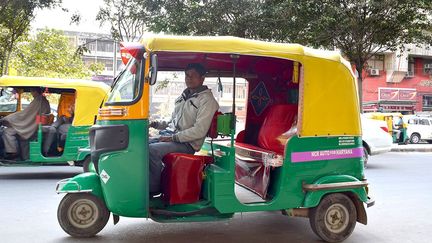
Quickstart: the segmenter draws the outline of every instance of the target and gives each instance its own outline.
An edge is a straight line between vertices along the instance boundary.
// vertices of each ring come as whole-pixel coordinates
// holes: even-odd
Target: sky
[[[103,0],[63,0],[62,7],[67,8],[70,12],[65,12],[60,9],[62,8],[46,9],[36,11],[36,16],[32,24],[32,28],[33,30],[46,27],[51,28],[74,31],[89,32],[102,33],[109,34],[109,26],[100,27],[100,23],[97,21],[95,19],[101,5],[103,5]],[[70,25],[71,16],[78,12],[81,16],[81,21],[79,25],[74,24]]]

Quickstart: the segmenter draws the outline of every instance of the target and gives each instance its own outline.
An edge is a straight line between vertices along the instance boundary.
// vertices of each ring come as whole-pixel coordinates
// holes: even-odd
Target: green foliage
[[[186,35],[190,34],[197,35],[232,35],[240,37],[258,38],[261,31],[262,22],[260,19],[264,9],[263,1],[257,0],[215,0],[211,1],[189,0],[178,1],[161,0],[157,1],[150,1],[152,4],[147,3],[147,11],[151,13],[152,18],[150,23],[148,23],[149,29],[156,32],[161,32]]]
[[[34,10],[40,8],[46,8],[55,6],[61,2],[61,0],[2,0],[0,3],[0,75],[8,73],[8,64],[13,49],[18,40],[26,35],[28,31],[30,23],[34,16]]]
[[[404,49],[404,44],[413,43],[421,43],[432,44],[430,32],[428,33],[432,25],[432,1],[427,0],[333,0],[288,0],[284,1],[271,1],[269,5],[267,15],[272,21],[267,22],[268,26],[287,26],[275,32],[271,32],[271,38],[279,40],[288,40],[311,46],[331,49],[338,48],[350,62],[354,64],[359,74],[366,68],[366,62],[374,55],[390,50]],[[358,75],[360,104],[362,102],[362,75]]]
[[[30,38],[27,42],[22,42],[17,45],[16,54],[13,59],[13,66],[17,71],[19,75],[26,76],[56,77],[63,78],[84,78],[90,76],[90,72],[84,65],[79,56],[75,55],[75,49],[70,45],[67,37],[63,35],[61,31],[45,29],[37,34],[34,38]]]
[[[96,63],[91,63],[88,68],[89,68],[89,69],[92,73],[93,76],[98,75],[100,75],[104,69],[105,67],[106,66],[102,63],[94,62]]]
[[[391,50],[403,49],[405,43],[421,43],[432,44],[431,32],[432,28],[432,0],[426,0],[180,0],[176,1],[164,0],[157,0],[153,1],[141,0],[142,4],[150,2],[146,11],[151,12],[152,20],[148,20],[148,26],[151,31],[188,35],[227,35],[280,42],[293,42],[309,46],[334,50],[339,49],[356,67],[361,74],[368,59],[373,55]],[[359,77],[359,90],[361,91],[362,77]]]

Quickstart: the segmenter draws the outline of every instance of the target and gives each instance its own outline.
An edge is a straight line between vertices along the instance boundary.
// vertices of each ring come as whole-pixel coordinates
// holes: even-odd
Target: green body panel
[[[403,127],[405,128],[401,128],[400,131],[401,131],[399,139],[397,136],[397,133],[395,132],[392,133],[393,143],[404,143],[408,141],[409,139],[407,132],[407,128]]]
[[[86,157],[91,155],[91,151],[90,147],[87,147],[83,148],[79,148],[78,151],[76,158],[77,157],[76,161],[81,161],[85,159]]]
[[[365,188],[355,188],[351,189],[345,189],[325,190],[313,191],[307,193],[304,202],[303,207],[314,207],[318,205],[324,195],[335,192],[351,192],[355,194],[360,201],[365,202],[368,200],[367,193]],[[360,181],[356,178],[351,176],[345,175],[336,175],[332,176],[326,176],[319,179],[312,184],[318,185],[332,183],[345,182],[349,182]]]
[[[89,166],[89,171],[92,172],[97,173],[96,170],[96,169],[92,161],[90,161]]]
[[[66,139],[65,146],[64,150],[62,155],[58,157],[46,157],[42,155],[42,132],[41,127],[39,127],[37,136],[37,140],[30,142],[30,154],[29,163],[42,163],[46,164],[55,163],[67,163],[67,161],[80,161],[90,154],[90,151],[86,152],[79,152],[79,148],[85,148],[89,146],[89,130],[90,126],[70,126]]]
[[[271,173],[271,181],[268,193],[271,199],[265,202],[243,204],[238,201],[234,193],[234,164],[234,149],[229,147],[221,146],[217,144],[213,145],[214,149],[222,151],[225,155],[221,157],[216,157],[215,163],[207,167],[206,172],[206,179],[204,182],[204,197],[210,201],[212,206],[222,213],[261,211],[276,210],[303,207],[306,194],[302,188],[303,183],[311,184],[323,177],[343,175],[359,180],[363,179],[363,162],[361,157],[330,160],[312,161],[297,163],[291,163],[291,153],[299,152],[338,149],[357,148],[361,148],[361,137],[352,137],[352,142],[347,145],[340,145],[339,137],[316,137],[304,138],[292,137],[288,142],[285,153],[287,155],[284,159],[283,166],[273,169]],[[339,191],[352,191],[357,194],[360,198],[364,199],[364,195],[361,190],[354,190],[347,189]],[[210,151],[210,144],[204,144],[204,150]]]
[[[101,185],[100,178],[96,173],[90,172],[86,172],[88,173],[83,173],[69,179],[63,183],[60,183],[57,192],[60,193],[73,193],[86,192],[90,192],[95,195],[102,199],[103,199],[103,195]]]
[[[267,211],[316,206],[324,194],[332,192],[352,192],[362,201],[367,201],[367,196],[365,188],[348,189],[339,189],[306,193],[302,188],[302,184],[321,184],[348,181],[358,181],[364,179],[362,157],[329,160],[311,161],[291,163],[291,153],[300,152],[355,148],[362,148],[362,142],[361,137],[349,137],[349,144],[341,143],[341,137],[312,137],[304,138],[292,137],[287,144],[283,166],[272,169],[270,186],[268,190],[269,201],[244,204],[237,199],[234,191],[235,177],[235,148],[231,145],[233,141],[225,141],[226,146],[217,143],[213,144],[214,163],[205,168],[205,178],[202,189],[203,197],[201,201],[192,204],[174,205],[166,205],[158,198],[149,200],[148,161],[148,120],[130,120],[126,121],[98,121],[98,125],[106,125],[123,124],[129,127],[129,147],[123,151],[108,152],[101,155],[99,162],[99,174],[105,173],[110,177],[106,182],[100,181],[105,202],[109,210],[116,215],[132,217],[148,217],[160,222],[184,222],[218,220],[230,218],[236,212]],[[210,142],[206,141],[202,149],[210,155],[212,154]],[[175,213],[182,212],[195,212],[199,213],[182,216]],[[160,210],[166,213],[155,213]],[[166,212],[174,212],[167,216]]]
[[[230,135],[231,130],[231,126],[233,118],[232,114],[228,113],[229,114],[224,114],[218,115],[217,120],[217,130],[219,134],[227,136]]]
[[[148,120],[121,120],[119,121],[98,121],[97,124],[102,126],[120,124],[127,125],[129,130],[129,138],[127,150],[120,151],[108,152],[101,155],[99,159],[99,174],[104,172],[110,177],[105,183],[101,182],[106,205],[111,212],[118,215],[132,217],[148,217],[148,204],[149,190],[148,169]]]

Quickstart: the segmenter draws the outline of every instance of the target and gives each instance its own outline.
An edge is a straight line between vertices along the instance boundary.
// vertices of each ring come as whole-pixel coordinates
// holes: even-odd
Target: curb
[[[397,148],[393,148],[392,147],[391,152],[432,152],[432,147],[423,148],[419,148],[405,147],[407,148],[399,147],[395,147]]]

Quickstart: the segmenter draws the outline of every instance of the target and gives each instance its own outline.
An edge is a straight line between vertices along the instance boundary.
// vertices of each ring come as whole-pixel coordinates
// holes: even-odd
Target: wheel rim
[[[81,228],[87,228],[93,225],[97,220],[99,216],[99,211],[96,204],[92,201],[87,199],[81,199],[76,201],[69,207],[68,212],[68,217],[70,222],[74,227]]]
[[[412,138],[412,142],[414,143],[418,143],[420,139],[419,138],[417,135],[413,135]]]
[[[346,229],[348,225],[349,213],[347,208],[341,204],[334,204],[330,206],[326,212],[325,217],[325,225],[327,229],[333,233],[340,233]]]

